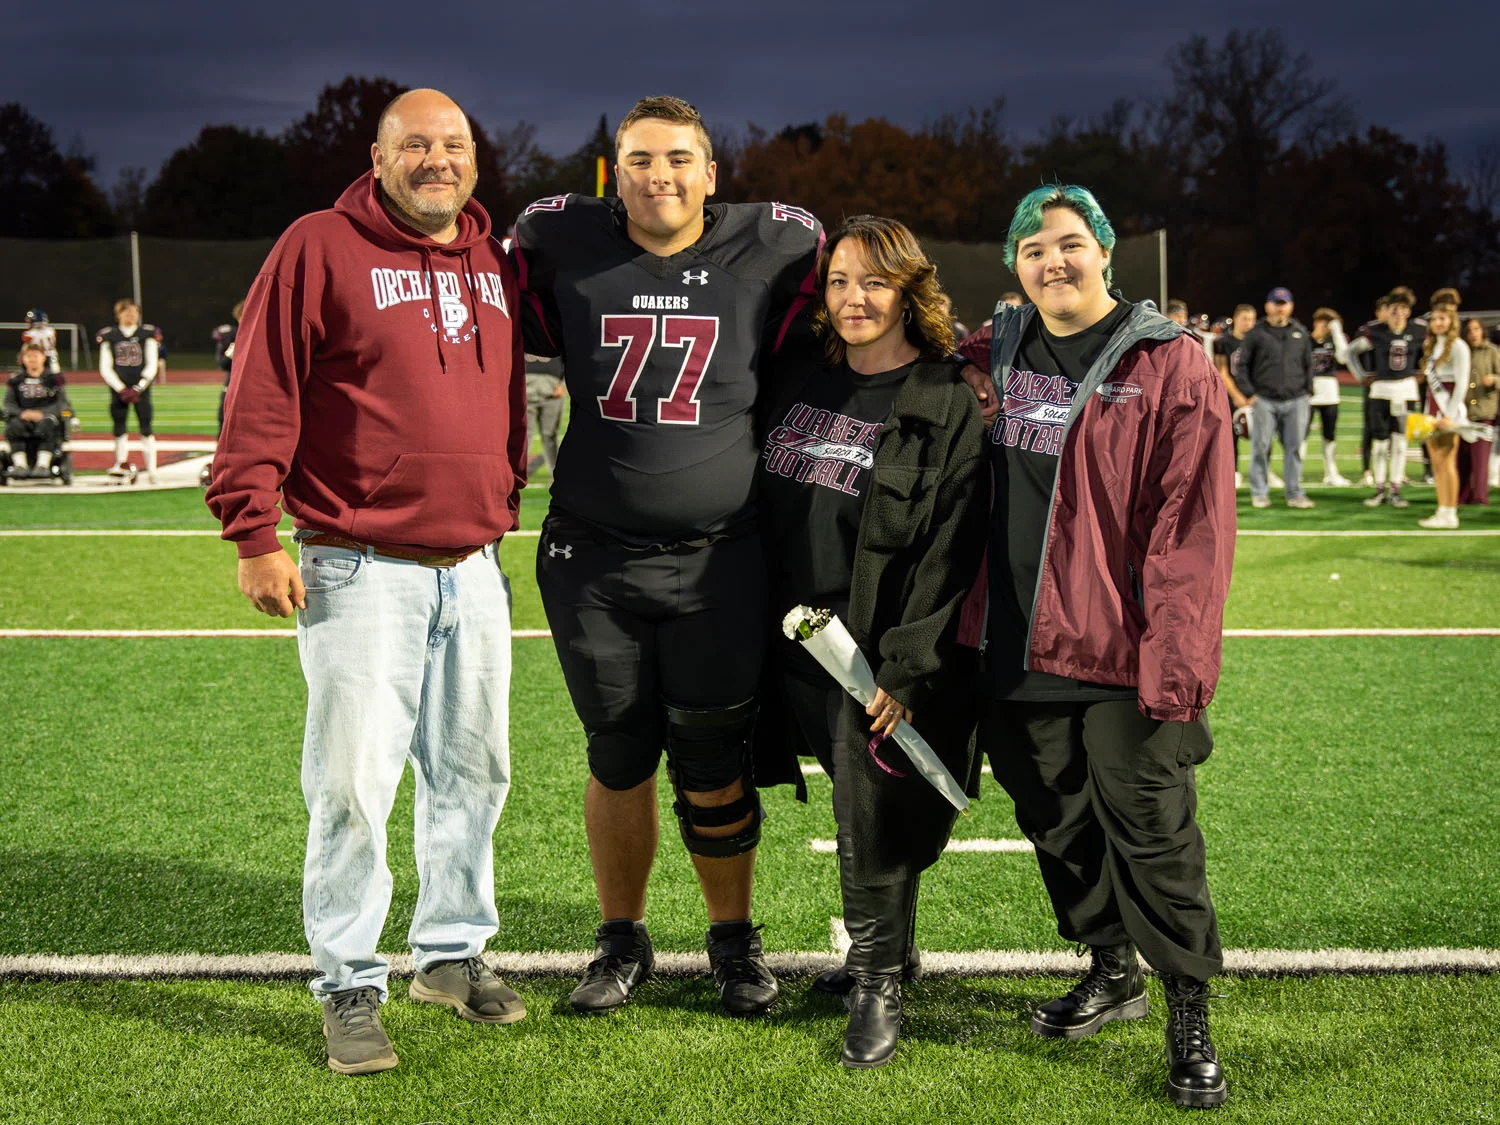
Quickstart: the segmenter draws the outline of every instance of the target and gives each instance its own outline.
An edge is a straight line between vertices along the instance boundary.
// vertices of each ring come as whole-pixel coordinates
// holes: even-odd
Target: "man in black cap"
[[[1265,317],[1246,334],[1237,357],[1236,382],[1252,407],[1250,477],[1252,507],[1269,508],[1269,457],[1273,433],[1279,434],[1284,451],[1285,501],[1290,508],[1307,509],[1315,506],[1302,487],[1300,445],[1308,424],[1312,374],[1311,334],[1292,317],[1293,299],[1290,290],[1277,286],[1266,295]]]

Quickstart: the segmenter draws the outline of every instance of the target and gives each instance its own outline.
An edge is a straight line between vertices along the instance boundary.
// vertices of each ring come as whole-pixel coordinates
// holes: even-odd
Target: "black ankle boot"
[[[1149,1010],[1143,975],[1133,943],[1121,945],[1090,947],[1092,958],[1090,969],[1080,983],[1064,996],[1040,1006],[1033,1016],[1030,1030],[1044,1037],[1084,1038],[1097,1032],[1104,1024],[1113,1020],[1140,1018],[1147,1015]]]
[[[847,1000],[850,1015],[841,1054],[842,1065],[854,1068],[872,1068],[885,1065],[894,1056],[901,1019],[900,977],[906,960],[906,948],[910,932],[911,904],[915,889],[911,880],[881,887],[857,886],[845,880],[843,890],[845,919],[852,943],[846,963],[854,983]]]
[[[1168,1097],[1177,1105],[1193,1107],[1214,1107],[1223,1103],[1227,1096],[1227,1084],[1210,1036],[1207,1006],[1208,993],[1206,983],[1188,977],[1163,974],[1162,979],[1166,995],[1168,1014],[1166,1041],[1169,1071],[1165,1086]]]
[[[849,1017],[840,1058],[842,1065],[851,1068],[878,1068],[888,1063],[895,1053],[901,1020],[901,997],[898,973],[875,975],[859,974],[848,996]]]

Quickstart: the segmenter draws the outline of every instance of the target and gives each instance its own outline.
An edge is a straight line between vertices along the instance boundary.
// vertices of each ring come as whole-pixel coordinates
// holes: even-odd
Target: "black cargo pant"
[[[1018,825],[1033,845],[1063,938],[1093,946],[1134,942],[1154,970],[1205,980],[1222,969],[1222,957],[1216,920],[1206,880],[1204,839],[1194,819],[1197,805],[1194,770],[1212,751],[1212,737],[1206,721],[1162,722],[1140,715],[1134,699],[1087,703],[990,701],[980,718],[979,747],[988,754],[995,777],[1015,801]]]

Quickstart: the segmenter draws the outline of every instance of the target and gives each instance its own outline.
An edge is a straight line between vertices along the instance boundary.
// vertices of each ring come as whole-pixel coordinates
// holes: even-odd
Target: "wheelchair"
[[[70,485],[73,480],[73,464],[69,445],[71,436],[81,425],[74,412],[70,402],[64,397],[58,417],[59,424],[56,435],[49,444],[40,433],[32,433],[11,441],[13,452],[0,476],[0,487],[14,482],[32,484],[51,484]],[[39,474],[36,468],[38,454],[48,448],[52,455],[49,469]],[[24,452],[30,469],[19,469],[15,463],[14,452]]]

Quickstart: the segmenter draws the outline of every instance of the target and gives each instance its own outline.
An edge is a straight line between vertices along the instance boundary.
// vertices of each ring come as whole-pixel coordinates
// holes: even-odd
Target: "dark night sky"
[[[365,1],[357,6],[275,0],[229,5],[173,3],[112,4],[69,0],[38,9],[38,32],[12,37],[0,75],[0,102],[18,101],[51,127],[60,148],[76,140],[99,161],[95,177],[107,190],[122,165],[144,165],[150,175],[205,124],[228,123],[276,132],[312,108],[320,88],[351,73],[439,87],[454,96],[489,130],[530,121],[543,148],[562,154],[578,147],[603,112],[612,123],[644,93],[673,93],[695,102],[715,128],[757,123],[772,130],[842,111],[855,121],[877,114],[907,126],[1005,96],[1005,127],[1013,140],[1029,141],[1053,115],[1100,113],[1115,97],[1152,98],[1168,90],[1167,51],[1195,32],[1217,43],[1231,27],[1276,27],[1350,98],[1361,124],[1381,123],[1416,141],[1433,135],[1449,142],[1459,168],[1478,144],[1500,140],[1500,2],[1462,0],[1428,9],[1439,17],[1426,23],[1419,5],[1309,2],[1211,7],[1174,0],[1147,5],[1091,0],[1027,5],[965,2],[824,4],[779,0],[734,5],[657,0],[626,4],[579,0],[564,4]]]

